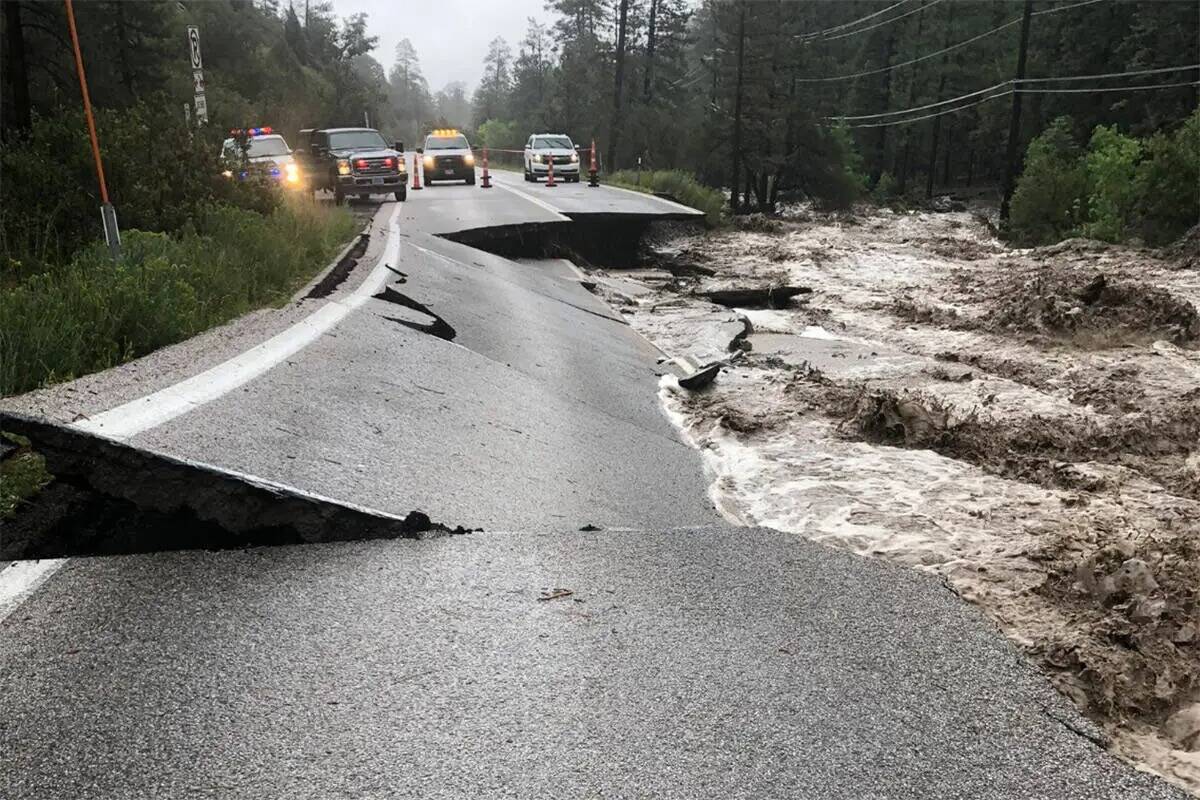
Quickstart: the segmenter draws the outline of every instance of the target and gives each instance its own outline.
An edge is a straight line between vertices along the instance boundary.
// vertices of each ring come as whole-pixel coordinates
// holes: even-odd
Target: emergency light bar
[[[229,133],[233,136],[246,135],[252,136],[269,135],[273,133],[272,127],[267,126],[265,127],[257,127],[249,129],[231,129]]]

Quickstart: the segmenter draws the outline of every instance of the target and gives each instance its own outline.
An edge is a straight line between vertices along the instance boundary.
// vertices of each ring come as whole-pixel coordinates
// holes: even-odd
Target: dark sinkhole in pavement
[[[651,226],[653,220],[643,215],[596,214],[575,214],[569,222],[535,223],[495,226],[441,234],[444,238],[508,258],[566,258],[578,264],[629,268],[637,262],[642,237]]]
[[[53,480],[21,505],[16,515],[0,524],[0,560],[196,549],[217,549],[385,538],[421,539],[469,532],[432,521],[419,510],[400,517],[347,504],[206,465],[152,452],[55,424],[16,414],[0,414],[0,429],[25,437],[44,458]]]

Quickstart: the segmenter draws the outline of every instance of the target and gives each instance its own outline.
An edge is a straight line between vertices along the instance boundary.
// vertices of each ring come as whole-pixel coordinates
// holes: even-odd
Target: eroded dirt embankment
[[[780,220],[753,219],[733,231],[662,231],[643,267],[592,274],[597,290],[627,315],[631,323],[672,355],[729,362],[719,379],[703,392],[688,392],[664,377],[662,401],[714,470],[713,497],[728,515],[938,572],[965,597],[981,605],[1088,714],[1105,724],[1118,753],[1200,793],[1200,350],[1200,285],[1195,237],[1159,252],[1077,241],[1033,250],[1009,251],[970,213],[817,215],[799,208]],[[811,287],[784,308],[724,308],[706,300],[715,290]]]

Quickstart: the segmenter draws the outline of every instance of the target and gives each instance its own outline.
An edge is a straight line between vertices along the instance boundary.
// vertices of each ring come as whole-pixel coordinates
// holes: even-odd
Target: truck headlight
[[[466,154],[464,157],[464,161],[465,165],[470,166],[474,165],[475,161],[473,154]]]
[[[434,164],[434,160],[432,156],[425,156],[423,160],[424,166],[428,168],[433,168]]]
[[[570,160],[573,164],[574,163],[579,161],[579,157],[577,153],[572,153],[570,156]]]
[[[299,183],[300,179],[300,172],[298,166],[294,163],[287,163],[284,167],[284,174],[287,182],[293,184]]]
[[[343,160],[337,160],[337,170],[339,175],[347,175],[351,174],[351,166],[349,160]]]

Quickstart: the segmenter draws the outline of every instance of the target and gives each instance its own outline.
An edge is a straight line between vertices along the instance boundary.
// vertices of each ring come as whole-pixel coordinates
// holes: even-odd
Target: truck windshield
[[[383,149],[388,147],[387,143],[377,131],[371,130],[363,130],[359,131],[335,132],[329,133],[329,149],[334,150],[360,148],[379,148]]]
[[[534,149],[573,149],[573,143],[566,137],[550,136],[552,137],[536,137],[534,141]]]
[[[427,137],[424,149],[429,150],[467,149],[469,146],[465,136],[442,137]]]
[[[285,155],[290,152],[286,142],[281,136],[252,137],[248,143],[247,153],[248,157],[255,157]]]

